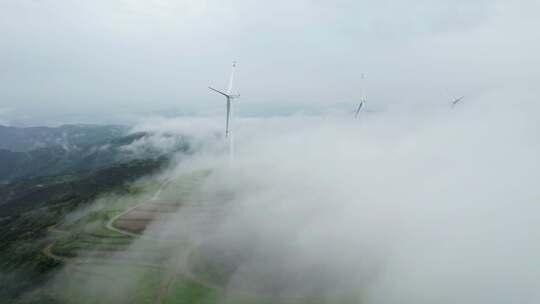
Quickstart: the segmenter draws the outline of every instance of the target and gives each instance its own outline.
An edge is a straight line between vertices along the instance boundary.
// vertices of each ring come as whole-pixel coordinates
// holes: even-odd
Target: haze
[[[66,1],[1,0],[0,8],[0,123],[11,125],[54,125],[70,122],[107,123],[132,122],[145,115],[205,115],[222,113],[222,102],[207,91],[208,84],[225,88],[230,61],[239,60],[238,83],[242,96],[242,106],[237,110],[244,115],[273,115],[338,107],[342,111],[354,106],[359,97],[358,85],[361,73],[367,74],[367,90],[372,110],[388,110],[399,107],[440,105],[456,96],[489,97],[504,91],[517,98],[538,90],[534,85],[540,78],[538,70],[540,45],[536,29],[540,27],[540,21],[535,14],[540,7],[536,0],[500,1],[428,1],[416,0],[404,2],[382,1],[276,1],[268,2],[241,0],[237,1]]]
[[[143,255],[145,239],[163,239],[163,247],[172,240],[190,240],[204,261],[230,262],[234,266],[229,280],[220,287],[219,303],[238,303],[238,291],[272,296],[275,302],[296,297],[313,299],[318,303],[336,303],[339,298],[349,299],[340,303],[539,303],[538,233],[540,226],[537,182],[539,178],[538,103],[518,103],[509,108],[504,105],[505,95],[495,100],[474,99],[451,110],[448,106],[437,110],[372,113],[363,113],[360,120],[338,115],[259,118],[240,119],[235,130],[238,141],[235,161],[230,165],[223,140],[211,135],[222,129],[208,118],[152,120],[137,126],[133,131],[148,130],[156,134],[144,143],[157,149],[168,149],[158,134],[191,134],[196,153],[177,157],[180,161],[156,180],[177,179],[198,172],[209,172],[200,189],[190,195],[182,194],[181,186],[166,188],[160,195],[162,200],[196,202],[201,210],[188,203],[166,220],[154,222],[129,249],[131,255]],[[55,279],[58,290],[74,285],[89,295],[101,294],[120,302],[136,291],[138,277],[126,275],[116,279],[114,289],[99,277],[87,277],[81,282],[71,283],[68,266],[65,273]],[[158,253],[169,258],[168,268],[187,273],[185,248],[165,248]],[[89,269],[116,275],[105,266],[97,265]],[[128,195],[124,200],[145,201]]]
[[[318,1],[256,1],[0,0],[0,125],[21,126],[59,125],[69,123],[120,124],[128,126],[106,126],[98,133],[83,133],[95,126],[59,127],[60,133],[25,133],[16,128],[4,128],[20,150],[1,150],[8,173],[3,184],[9,246],[2,259],[22,267],[0,271],[0,278],[23,303],[46,296],[60,303],[174,303],[443,303],[539,303],[540,161],[540,101],[540,35],[539,0],[504,0]],[[225,133],[225,98],[207,87],[226,88],[232,60],[238,61],[233,103],[230,135]],[[360,77],[366,74],[367,105],[354,117],[361,96]],[[89,137],[78,146],[67,142]],[[459,96],[465,96],[455,107],[450,103]]]

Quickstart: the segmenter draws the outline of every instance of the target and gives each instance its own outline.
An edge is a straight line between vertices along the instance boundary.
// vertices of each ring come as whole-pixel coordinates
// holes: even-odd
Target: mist
[[[322,116],[297,115],[271,118],[239,119],[234,129],[237,146],[234,162],[230,164],[225,143],[219,138],[202,134],[215,134],[215,128],[206,123],[208,129],[192,128],[202,120],[165,119],[152,123],[153,129],[187,135],[191,131],[207,141],[196,153],[181,157],[158,180],[179,178],[201,171],[207,172],[201,184],[187,196],[182,182],[163,189],[162,200],[192,201],[203,207],[196,209],[192,203],[180,208],[175,214],[156,220],[124,254],[139,255],[145,239],[162,240],[154,257],[169,267],[215,289],[224,303],[234,303],[240,294],[255,294],[278,301],[301,299],[315,299],[320,302],[403,303],[536,303],[539,299],[540,264],[536,261],[540,251],[537,240],[540,229],[538,177],[540,144],[538,140],[537,104],[517,99],[510,108],[500,99],[472,99],[453,109],[449,107],[365,113],[356,121],[347,113]],[[114,292],[115,300],[127,300],[122,296],[134,291],[138,274],[124,275]],[[208,263],[225,263],[226,279],[214,279],[197,272]],[[89,278],[87,284],[89,292],[106,286]],[[192,244],[189,248],[170,246],[171,239]],[[148,125],[142,124],[134,130],[147,129]]]
[[[303,280],[316,277],[354,289],[366,303],[505,303],[512,301],[531,303],[538,301],[539,265],[536,261],[540,248],[537,243],[539,190],[536,186],[538,167],[538,124],[533,117],[538,107],[529,105],[509,109],[498,104],[477,102],[453,111],[444,110],[427,113],[385,113],[366,116],[359,122],[339,116],[309,119],[301,117],[284,120],[254,122],[261,126],[237,156],[234,167],[214,174],[210,189],[232,193],[231,212],[217,232],[220,246],[237,245],[236,239],[246,242],[254,256],[240,270],[238,281],[250,282],[252,273],[263,267],[283,286],[296,282],[291,274],[277,272],[307,273]],[[218,255],[225,250],[216,249]]]
[[[406,2],[341,0],[328,3],[312,0],[260,2],[250,1],[94,1],[90,2],[7,0],[0,2],[0,125],[16,126],[57,125],[68,123],[125,124],[129,135],[144,134],[118,149],[124,159],[164,159],[164,169],[127,186],[118,193],[103,194],[47,230],[51,240],[40,240],[48,262],[62,264],[41,289],[24,295],[24,300],[50,293],[66,303],[80,301],[124,302],[143,301],[165,303],[171,294],[204,290],[201,303],[299,302],[332,303],[538,303],[540,299],[540,189],[539,90],[540,41],[535,33],[540,24],[537,0],[411,1]],[[235,156],[229,155],[229,141],[223,137],[225,104],[206,87],[225,88],[231,61],[238,61],[233,124]],[[367,103],[357,120],[353,112],[362,97],[360,79],[363,74]],[[52,246],[69,255],[55,257]],[[465,96],[457,106],[450,107],[451,100]],[[109,143],[94,148],[108,150]]]

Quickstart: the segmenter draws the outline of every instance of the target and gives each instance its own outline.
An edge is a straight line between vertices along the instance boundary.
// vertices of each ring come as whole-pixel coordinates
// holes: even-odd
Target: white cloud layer
[[[540,127],[536,114],[540,108],[534,92],[525,92],[522,98],[511,98],[512,92],[501,91],[496,95],[468,99],[456,107],[409,108],[380,112],[363,112],[358,120],[344,114],[238,119],[233,128],[237,148],[234,162],[230,165],[223,139],[215,134],[221,130],[221,119],[152,119],[136,127],[133,131],[148,131],[157,136],[145,143],[168,151],[170,144],[158,136],[166,134],[181,134],[200,139],[196,155],[182,156],[177,166],[158,179],[166,180],[171,173],[174,186],[164,188],[157,199],[167,202],[184,202],[188,205],[168,221],[155,223],[147,229],[141,243],[135,242],[125,255],[144,255],[144,240],[161,235],[170,240],[183,240],[181,248],[171,248],[165,241],[156,253],[161,263],[167,257],[167,270],[185,273],[190,266],[189,253],[213,263],[225,260],[234,270],[222,293],[224,303],[237,303],[233,297],[246,291],[264,296],[306,297],[325,303],[335,303],[340,299],[364,303],[537,303],[540,299],[538,288],[540,246],[537,241],[540,228],[539,181]],[[137,277],[136,273],[122,277],[123,285],[112,288],[90,276],[80,288],[93,295],[111,292],[121,300],[135,290]],[[201,189],[191,185],[187,172],[209,173]],[[126,198],[144,201],[153,195],[147,193],[141,198]],[[64,283],[60,277],[57,281],[61,291]]]
[[[319,267],[324,270],[319,276],[329,276],[331,283],[344,279],[368,303],[530,303],[539,301],[538,284],[540,265],[536,261],[540,251],[537,240],[540,220],[538,180],[540,143],[538,139],[539,125],[533,117],[539,106],[529,104],[511,109],[479,101],[456,110],[416,114],[375,114],[360,121],[341,118],[269,120],[254,123],[253,133],[237,157],[235,167],[218,174],[212,187],[223,187],[234,194],[233,213],[220,231],[227,240],[243,238],[247,230],[251,232],[249,242],[259,247],[253,250],[259,254],[245,270],[248,274],[264,263],[275,271],[304,271]]]
[[[536,262],[540,249],[537,241],[540,219],[538,179],[540,144],[537,135],[540,129],[536,116],[539,106],[526,100],[514,100],[511,106],[492,98],[470,100],[451,111],[450,107],[363,114],[360,120],[341,115],[279,117],[260,119],[242,119],[236,124],[237,152],[233,166],[218,166],[214,155],[197,156],[194,162],[200,166],[214,168],[205,188],[203,202],[227,208],[214,235],[204,237],[199,241],[213,247],[217,260],[239,249],[248,253],[248,258],[241,261],[228,286],[231,290],[255,288],[278,290],[285,287],[303,295],[317,295],[319,300],[329,299],[343,293],[367,303],[535,303],[539,301],[538,284],[540,264]],[[177,220],[170,225],[153,227],[167,234],[185,234]],[[169,131],[183,123],[170,121],[166,124]],[[185,159],[179,170],[194,169]],[[188,214],[176,219],[189,220]],[[265,284],[257,285],[263,277]]]

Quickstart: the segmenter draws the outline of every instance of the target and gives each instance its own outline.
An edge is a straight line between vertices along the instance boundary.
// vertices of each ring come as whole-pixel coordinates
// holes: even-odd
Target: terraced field
[[[188,274],[183,273],[184,254],[190,250],[191,245],[176,232],[164,233],[162,229],[151,228],[164,226],[183,214],[190,214],[190,228],[198,221],[207,229],[209,222],[204,219],[209,213],[202,209],[195,193],[207,176],[208,172],[198,172],[175,180],[165,180],[158,184],[147,185],[150,195],[131,203],[120,202],[92,212],[70,223],[49,228],[52,241],[43,250],[43,254],[50,258],[65,263],[64,269],[50,286],[37,293],[34,297],[50,297],[68,303],[94,303],[98,302],[125,303],[175,303],[186,301],[193,303],[192,298],[211,297],[214,291]]]
[[[45,256],[63,263],[64,267],[56,276],[54,281],[31,296],[30,301],[42,302],[50,299],[52,303],[218,303],[321,303],[320,299],[276,296],[261,289],[244,290],[227,288],[230,272],[227,267],[220,264],[221,259],[207,260],[201,250],[218,225],[221,219],[225,217],[224,204],[215,205],[207,204],[199,192],[209,172],[197,172],[172,180],[164,180],[159,183],[153,182],[144,185],[146,196],[108,200],[101,208],[87,212],[75,219],[61,225],[49,228],[51,241],[42,251]],[[338,297],[331,303],[357,303],[355,299],[343,301]]]

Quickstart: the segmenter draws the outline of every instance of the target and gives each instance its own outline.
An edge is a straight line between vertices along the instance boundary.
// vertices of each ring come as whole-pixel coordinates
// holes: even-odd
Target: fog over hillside
[[[240,119],[236,125],[237,153],[232,164],[219,148],[220,144],[210,137],[205,151],[183,158],[177,168],[167,173],[170,178],[203,169],[212,171],[197,196],[204,205],[225,208],[221,217],[214,218],[214,232],[202,234],[190,224],[194,215],[188,209],[180,208],[176,216],[167,221],[154,224],[144,233],[150,237],[162,236],[167,239],[187,237],[200,245],[201,255],[208,260],[234,264],[224,288],[234,291],[242,290],[291,297],[316,295],[321,302],[340,292],[361,303],[535,303],[540,299],[538,278],[540,267],[537,261],[540,250],[537,240],[540,229],[538,177],[540,145],[537,135],[540,127],[535,114],[539,109],[537,104],[516,101],[516,106],[508,107],[502,102],[490,100],[471,100],[452,110],[448,107],[421,111],[401,111],[365,114],[357,121],[346,115],[276,117],[261,119]],[[202,130],[192,126],[208,124],[206,120],[164,120],[151,126],[169,132],[186,132],[190,129],[201,138],[216,131],[212,127]],[[183,253],[170,249],[168,256],[174,266]],[[125,289],[117,290],[119,299],[134,286],[126,278]],[[89,278],[89,292],[105,287]],[[134,252],[141,250],[136,241],[130,249]]]
[[[248,304],[422,304],[540,303],[540,135],[540,38],[540,0],[363,0],[279,0],[269,1],[171,0],[0,0],[0,225],[0,303],[27,304],[161,303]]]

